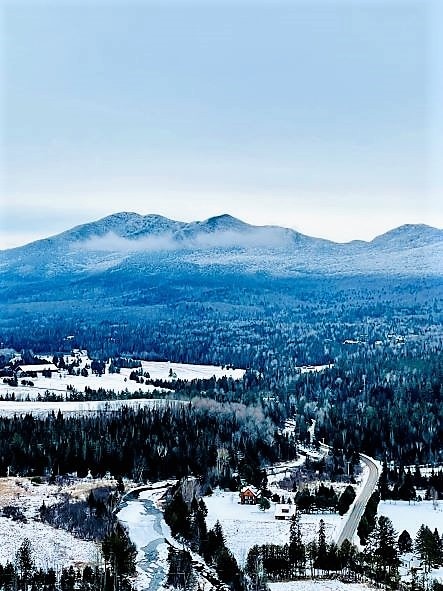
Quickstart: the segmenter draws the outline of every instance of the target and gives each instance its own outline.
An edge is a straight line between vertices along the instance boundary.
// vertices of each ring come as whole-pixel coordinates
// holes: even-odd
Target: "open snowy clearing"
[[[191,380],[196,379],[209,379],[215,376],[216,380],[225,376],[238,380],[242,379],[245,373],[245,369],[236,369],[217,366],[178,363],[170,362],[164,362],[142,361],[142,366],[143,372],[147,371],[150,375],[151,379],[160,379],[170,381],[173,379]],[[171,371],[174,377],[169,376]]]
[[[268,583],[268,585],[272,591],[366,591],[369,589],[376,589],[374,588],[362,583],[344,583],[338,580],[328,579],[323,579],[319,580],[304,580],[276,583]]]
[[[35,416],[45,416],[53,412],[57,414],[59,410],[65,415],[73,414],[75,415],[102,412],[108,412],[115,411],[125,406],[133,409],[137,409],[143,407],[154,407],[159,405],[172,404],[180,404],[180,401],[168,401],[164,399],[131,399],[127,400],[74,402],[67,401],[61,402],[27,401],[18,402],[16,401],[0,401],[0,416],[7,417],[12,417],[15,415],[31,414]]]
[[[249,550],[252,546],[267,543],[284,544],[289,542],[290,520],[275,520],[275,509],[277,504],[271,501],[271,508],[266,511],[261,511],[258,505],[241,505],[238,492],[229,492],[216,489],[212,495],[204,497],[204,501],[208,509],[208,514],[206,520],[208,528],[213,527],[217,520],[221,523],[228,548],[232,551],[240,566],[244,566]],[[326,536],[329,541],[336,541],[341,532],[347,517],[332,513],[301,514],[301,526],[304,542],[307,543],[317,537],[321,518],[325,523]],[[277,464],[267,469],[269,488],[271,492],[293,499],[295,493],[291,493],[278,487],[277,482],[293,469],[305,461],[304,457],[290,462]],[[370,471],[365,466],[359,477],[359,482],[355,488],[357,496],[364,485]],[[330,483],[323,483],[328,486],[332,484],[338,495],[347,484]],[[313,488],[320,483],[310,483],[309,487]]]
[[[256,544],[260,545],[265,543],[284,544],[289,542],[290,520],[276,520],[274,516],[276,503],[271,502],[271,508],[266,511],[261,511],[258,505],[240,505],[238,492],[226,492],[216,489],[212,495],[203,498],[208,510],[208,515],[206,519],[208,528],[212,528],[217,520],[221,523],[228,548],[232,551],[240,566],[244,566],[249,549]],[[337,514],[302,514],[301,519],[301,525],[303,537],[306,542],[315,538],[318,532],[319,523],[322,518],[325,522],[327,539],[334,540],[341,530],[342,518]]]
[[[168,382],[178,379],[190,381],[194,379],[203,379],[228,377],[237,380],[241,380],[246,370],[225,368],[217,366],[184,364],[169,362],[148,362],[142,361],[142,367],[132,369],[126,368],[121,368],[120,373],[109,373],[109,364],[106,364],[104,375],[92,374],[90,370],[91,359],[86,355],[79,355],[75,357],[79,364],[78,369],[86,369],[90,374],[86,376],[78,375],[69,375],[66,370],[61,370],[50,377],[39,376],[31,378],[22,377],[18,379],[18,385],[14,387],[0,380],[0,395],[4,398],[14,396],[16,400],[37,400],[38,396],[43,397],[46,391],[59,396],[65,396],[69,388],[83,393],[86,387],[96,390],[101,389],[112,391],[116,393],[128,392],[132,394],[137,393],[151,393],[155,391],[170,392],[167,388],[155,388],[152,384],[140,383],[129,379],[131,372],[139,370],[149,374],[151,380],[161,380]],[[22,380],[31,381],[34,386],[22,385]],[[74,358],[68,357],[68,362]]]
[[[441,535],[443,532],[443,502],[437,502],[435,509],[432,501],[409,502],[407,501],[383,501],[379,503],[378,512],[378,516],[382,515],[387,517],[391,520],[396,531],[399,535],[405,528],[414,540],[418,530],[422,524],[427,525],[433,532],[436,527]]]
[[[33,550],[33,556],[37,567],[46,569],[51,567],[58,571],[67,566],[79,566],[89,564],[95,565],[100,563],[100,553],[96,542],[80,540],[64,530],[54,528],[38,520],[39,509],[43,502],[48,506],[61,500],[60,494],[67,492],[77,497],[85,497],[92,488],[112,484],[110,480],[78,480],[62,489],[59,485],[41,484],[33,484],[28,478],[0,478],[0,508],[10,505],[18,507],[23,513],[27,519],[27,523],[22,523],[3,516],[0,517],[0,563],[14,560],[14,556],[26,537],[30,540]]]

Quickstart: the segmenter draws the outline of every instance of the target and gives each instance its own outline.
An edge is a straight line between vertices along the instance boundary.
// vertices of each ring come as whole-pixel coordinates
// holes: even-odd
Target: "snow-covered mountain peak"
[[[53,276],[71,273],[103,272],[120,267],[142,269],[152,265],[166,266],[171,269],[191,264],[195,270],[216,267],[237,273],[260,272],[289,276],[302,273],[339,274],[373,273],[416,274],[424,273],[441,275],[443,267],[443,231],[426,225],[405,225],[390,231],[369,242],[357,241],[341,244],[307,236],[290,229],[276,226],[253,226],[227,214],[216,216],[203,221],[187,222],[175,221],[159,215],[142,215],[130,212],[120,212],[90,223],[78,226],[59,235],[18,248],[0,252],[0,272],[16,274],[20,276]]]
[[[405,224],[376,237],[372,240],[371,244],[380,247],[384,246],[388,247],[393,246],[397,247],[424,246],[443,241],[443,230],[424,224]]]

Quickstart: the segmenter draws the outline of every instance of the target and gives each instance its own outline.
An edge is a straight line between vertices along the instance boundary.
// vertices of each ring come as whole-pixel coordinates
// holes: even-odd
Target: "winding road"
[[[172,480],[159,486],[139,486],[127,492],[122,498],[116,511],[120,520],[128,527],[130,537],[136,544],[140,552],[137,564],[138,571],[144,575],[141,584],[142,591],[157,591],[166,578],[167,561],[166,561],[167,545],[176,545],[165,527],[162,513],[155,505],[152,499],[138,497],[144,491],[162,491],[172,484]],[[375,460],[361,453],[360,458],[369,471],[365,482],[344,520],[344,524],[336,542],[339,548],[346,539],[352,541],[368,501],[377,486],[379,475],[379,469]],[[198,572],[201,580],[211,584],[217,591],[221,590],[222,586],[211,570],[200,560],[193,558],[194,569]]]
[[[367,503],[370,497],[373,493],[377,485],[379,476],[379,470],[377,465],[372,458],[363,454],[360,454],[361,461],[369,468],[369,474],[366,483],[355,500],[353,505],[342,530],[337,540],[337,545],[340,547],[347,538],[352,543],[353,538],[357,529],[360,520],[364,512]]]

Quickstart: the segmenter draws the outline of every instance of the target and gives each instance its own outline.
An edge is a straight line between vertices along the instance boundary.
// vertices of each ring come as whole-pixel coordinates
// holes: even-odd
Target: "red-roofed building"
[[[240,500],[241,504],[245,504],[254,505],[258,503],[259,499],[259,491],[255,487],[251,486],[246,486],[241,489],[240,494]]]

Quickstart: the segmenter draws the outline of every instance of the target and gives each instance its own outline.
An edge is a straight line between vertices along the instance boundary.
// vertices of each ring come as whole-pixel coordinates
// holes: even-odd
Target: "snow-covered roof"
[[[296,512],[296,506],[293,504],[277,504],[275,508],[275,517],[292,517]]]
[[[24,372],[36,372],[49,371],[54,372],[58,371],[58,368],[52,363],[46,363],[48,364],[28,365],[26,364],[18,366],[17,370],[20,370]]]
[[[258,496],[259,492],[254,486],[246,486],[241,489],[241,494],[243,494],[249,491],[255,495],[256,496]]]

